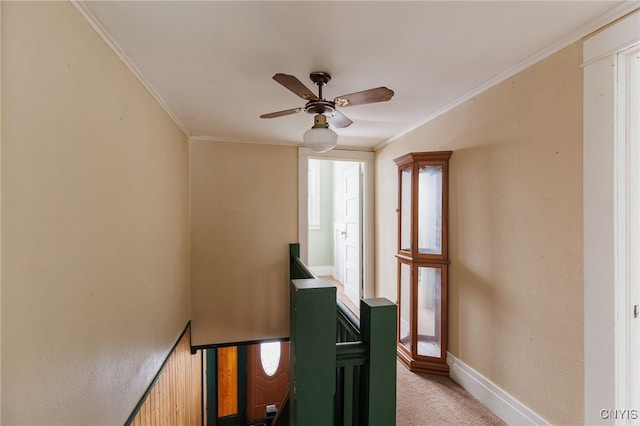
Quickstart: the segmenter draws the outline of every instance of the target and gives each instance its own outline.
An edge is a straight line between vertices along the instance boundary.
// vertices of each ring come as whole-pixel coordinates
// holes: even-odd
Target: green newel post
[[[290,368],[292,388],[291,393],[291,417],[293,425],[316,426],[334,425],[334,395],[336,391],[336,288],[324,280],[312,279],[292,279],[290,289]]]
[[[365,366],[363,391],[364,399],[364,424],[371,426],[392,426],[396,424],[396,344],[397,306],[388,300],[383,298],[363,299],[360,303],[361,338],[369,348],[369,363]]]

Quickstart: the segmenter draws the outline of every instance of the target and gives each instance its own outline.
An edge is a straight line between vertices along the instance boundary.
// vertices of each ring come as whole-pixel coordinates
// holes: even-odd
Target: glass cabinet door
[[[412,178],[412,168],[406,168],[401,170],[400,175],[401,175],[400,208],[400,250],[402,251],[411,252],[411,222]]]
[[[399,262],[399,272],[400,276],[399,280],[400,284],[399,299],[399,327],[398,334],[399,342],[407,351],[411,352],[411,272],[409,264]]]
[[[417,325],[417,354],[421,356],[440,357],[442,347],[440,327],[441,323],[441,301],[442,279],[441,269],[436,267],[425,267],[419,266],[417,269],[417,295],[416,299]]]
[[[429,254],[442,255],[442,183],[443,169],[441,165],[425,165],[418,168],[418,189],[417,194],[418,200],[418,253],[423,254]]]

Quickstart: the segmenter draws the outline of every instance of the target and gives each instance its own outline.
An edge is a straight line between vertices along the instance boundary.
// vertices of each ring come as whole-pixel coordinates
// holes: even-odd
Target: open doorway
[[[373,161],[373,153],[365,152],[333,151],[320,157],[317,153],[304,152],[301,148],[300,163],[300,231],[301,257],[315,275],[336,285],[339,299],[358,316],[359,300],[364,297],[373,297],[372,280],[372,264],[371,260],[373,255],[371,214],[373,201],[372,175]]]
[[[343,302],[353,310],[357,310],[363,287],[362,276],[362,188],[363,163],[355,161],[343,161],[323,159],[309,159],[309,189],[308,266],[315,275],[336,284],[339,296],[343,296]]]
[[[234,345],[209,348],[205,350],[205,394],[206,425],[211,426],[265,426],[283,424],[289,424],[290,367],[289,358],[289,341],[265,341],[256,343],[243,343]]]

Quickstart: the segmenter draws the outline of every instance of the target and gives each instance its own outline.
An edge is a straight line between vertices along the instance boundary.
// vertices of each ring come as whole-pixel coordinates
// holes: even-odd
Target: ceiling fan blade
[[[354,122],[347,117],[343,114],[336,110],[334,115],[328,118],[329,123],[333,126],[337,128],[344,128],[349,126]]]
[[[274,118],[293,114],[299,112],[303,110],[303,108],[299,107],[295,108],[271,113],[260,115],[260,118]]]
[[[376,88],[354,93],[337,97],[334,99],[335,105],[342,107],[387,101],[393,97],[394,93],[393,91],[385,87]]]
[[[273,76],[273,79],[300,97],[306,100],[316,100],[318,99],[316,95],[294,76],[280,73],[278,73]]]

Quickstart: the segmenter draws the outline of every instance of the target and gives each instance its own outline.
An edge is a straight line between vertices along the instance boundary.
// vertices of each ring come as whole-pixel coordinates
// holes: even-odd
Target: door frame
[[[619,112],[624,112],[624,85],[621,81],[619,55],[640,43],[640,10],[632,14],[586,40],[583,45],[584,94],[583,189],[584,241],[584,423],[589,424],[626,424],[630,418],[620,418],[615,410],[634,409],[627,378],[630,371],[628,363],[630,343],[627,333],[631,314],[628,298],[631,283],[625,277],[631,260],[627,258],[626,224],[629,214],[625,203],[627,184],[630,179],[626,135],[625,117]]]
[[[203,408],[206,408],[206,424],[209,426],[220,426],[242,424],[246,423],[246,372],[247,348],[246,344],[238,343],[238,344],[214,346],[204,349],[203,354],[206,359],[206,379],[203,383]],[[235,345],[237,349],[236,375],[237,374],[237,413],[222,418],[218,417],[218,402],[219,398],[218,379],[218,348],[230,347]]]
[[[324,153],[318,153],[308,148],[300,147],[298,153],[298,241],[300,245],[300,255],[303,262],[308,263],[308,159],[363,162],[363,172],[362,217],[362,257],[363,285],[362,298],[375,298],[374,277],[374,256],[375,252],[374,227],[374,165],[375,153],[368,151],[334,150]]]

